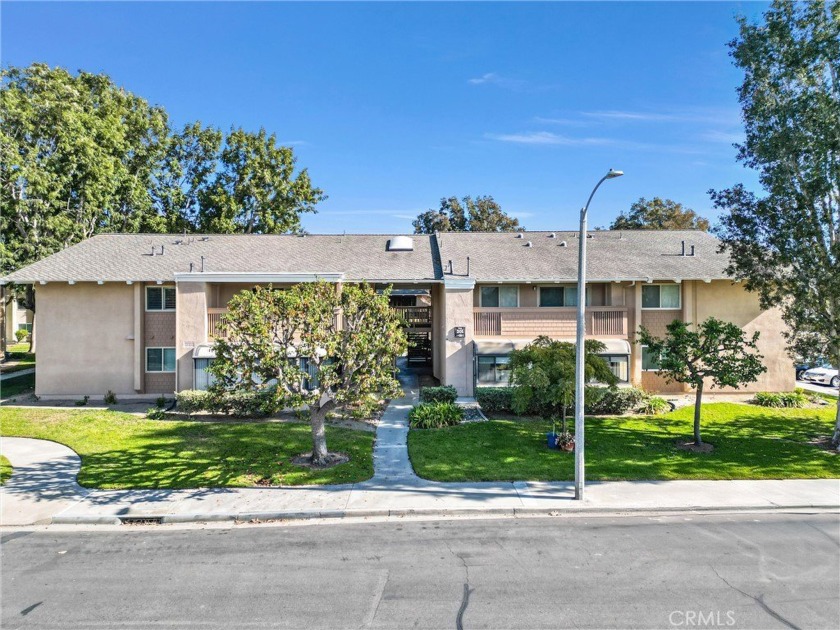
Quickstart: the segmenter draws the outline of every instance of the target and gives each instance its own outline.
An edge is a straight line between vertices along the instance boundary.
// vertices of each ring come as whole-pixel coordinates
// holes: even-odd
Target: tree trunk
[[[327,413],[327,409],[323,406],[316,406],[314,405],[310,407],[310,417],[313,442],[312,465],[325,465],[328,453],[325,432],[325,421]]]
[[[313,403],[310,407],[311,427],[313,439],[313,451],[311,460],[313,465],[324,465],[328,463],[327,459],[328,455],[325,432],[325,422],[327,414],[336,407],[335,401],[329,393],[323,393],[317,403]]]
[[[698,446],[702,445],[702,442],[700,430],[701,406],[702,401],[703,383],[701,381],[697,388],[696,393],[694,416],[694,443]]]

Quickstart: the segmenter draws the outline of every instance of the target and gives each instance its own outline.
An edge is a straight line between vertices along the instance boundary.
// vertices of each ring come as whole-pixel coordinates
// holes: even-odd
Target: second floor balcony
[[[556,338],[574,338],[576,331],[577,308],[573,307],[566,308],[562,307],[552,308],[539,307],[527,308],[474,308],[474,336],[498,336],[527,338],[545,335]],[[599,306],[587,306],[585,312],[587,336],[627,338],[628,334],[628,311],[626,307]]]

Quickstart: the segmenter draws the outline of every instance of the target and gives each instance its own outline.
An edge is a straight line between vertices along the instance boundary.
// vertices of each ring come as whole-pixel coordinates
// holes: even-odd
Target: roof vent
[[[406,236],[395,236],[388,241],[387,251],[413,251],[413,238]]]
[[[521,233],[517,233],[515,237],[515,238],[520,239],[521,239],[525,236]]]
[[[564,240],[559,243],[560,248],[561,247],[567,247],[567,241]]]
[[[533,245],[531,241],[527,241],[529,242],[526,242],[525,247],[533,247]]]
[[[548,238],[552,239],[556,238],[556,234],[552,232],[548,236]]]

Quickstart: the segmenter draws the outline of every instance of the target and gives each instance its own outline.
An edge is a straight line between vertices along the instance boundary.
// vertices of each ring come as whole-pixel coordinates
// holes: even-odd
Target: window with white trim
[[[502,307],[507,308],[514,307],[518,307],[519,302],[518,297],[518,286],[514,285],[510,286],[486,286],[480,288],[480,303],[481,307]]]
[[[681,308],[681,293],[679,284],[651,284],[642,286],[642,309],[677,309]]]
[[[146,288],[146,311],[174,311],[176,308],[176,292],[175,287],[150,286]]]
[[[642,371],[658,371],[660,368],[660,363],[661,357],[650,350],[648,346],[641,346],[642,356]]]
[[[175,358],[175,347],[148,347],[146,350],[146,372],[157,372],[170,373],[175,372],[176,361]]]
[[[32,327],[33,327],[32,323],[18,323],[17,328],[19,330],[24,330],[29,333],[33,332],[32,331]]]
[[[568,307],[577,306],[578,301],[577,287],[573,286],[562,287],[562,286],[555,287],[539,287],[539,307]]]

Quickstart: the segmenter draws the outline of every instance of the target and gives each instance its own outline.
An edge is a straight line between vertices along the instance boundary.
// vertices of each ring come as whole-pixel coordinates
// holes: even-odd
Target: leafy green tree
[[[511,352],[509,361],[510,383],[513,388],[513,409],[520,414],[525,413],[535,405],[547,410],[553,422],[559,417],[562,422],[562,435],[567,433],[566,410],[574,400],[576,352],[574,344],[554,340],[542,335],[524,348]],[[597,354],[607,349],[604,344],[596,340],[587,340],[585,344],[584,371],[586,382],[595,381],[614,386],[617,381],[606,360]]]
[[[221,131],[211,127],[203,127],[199,121],[184,126],[180,132],[173,132],[168,136],[162,162],[156,178],[153,182],[151,192],[156,212],[153,231],[170,232],[193,231],[199,225],[202,212],[201,197],[212,184],[217,171],[223,135]]]
[[[745,142],[739,146],[738,161],[758,171],[762,189],[759,196],[738,185],[723,191],[709,191],[717,208],[724,210],[718,234],[730,256],[729,273],[758,295],[764,308],[778,307],[787,326],[786,338],[792,355],[807,358],[828,357],[835,367],[840,367],[840,2],[774,2],[759,25],[740,18],[740,36],[729,45],[735,65],[745,72],[739,95],[745,126]],[[839,399],[833,443],[840,449],[840,403]]]
[[[613,230],[682,230],[695,229],[705,231],[709,230],[710,225],[708,220],[698,215],[692,210],[673,200],[656,197],[650,200],[642,198],[632,204],[628,214],[621,213],[609,227]]]
[[[326,197],[321,189],[313,187],[306,168],[295,173],[297,161],[291,148],[277,145],[276,134],[268,134],[263,128],[256,134],[235,128],[228,135],[220,157],[220,170],[213,184],[201,194],[202,211],[199,216],[198,228],[203,231],[223,233],[292,233],[301,231],[300,213],[315,212],[315,205]]]
[[[330,464],[325,432],[326,415],[338,406],[368,405],[381,397],[394,397],[399,391],[399,384],[395,377],[394,362],[408,348],[400,317],[389,306],[389,290],[380,294],[369,284],[347,284],[340,288],[325,282],[298,284],[287,290],[259,287],[238,293],[228,304],[229,312],[222,318],[228,336],[215,342],[216,358],[208,369],[217,377],[216,388],[229,392],[260,392],[273,399],[276,408],[309,409],[313,440],[312,464],[319,465]]]
[[[430,209],[419,215],[412,225],[416,234],[430,234],[437,231],[444,232],[462,232],[467,231],[480,232],[511,232],[524,230],[517,219],[506,214],[492,196],[480,196],[473,199],[469,195],[460,200],[456,197],[441,198],[439,210]]]
[[[664,338],[655,337],[644,327],[639,328],[637,343],[647,348],[660,361],[657,373],[665,377],[667,382],[677,382],[687,384],[695,391],[694,430],[694,443],[698,446],[702,444],[700,429],[702,396],[705,387],[732,387],[738,389],[742,385],[754,382],[766,369],[760,360],[764,357],[758,353],[756,343],[759,337],[759,331],[750,337],[736,324],[710,317],[693,329],[691,324],[676,319],[666,327],[667,332]]]

